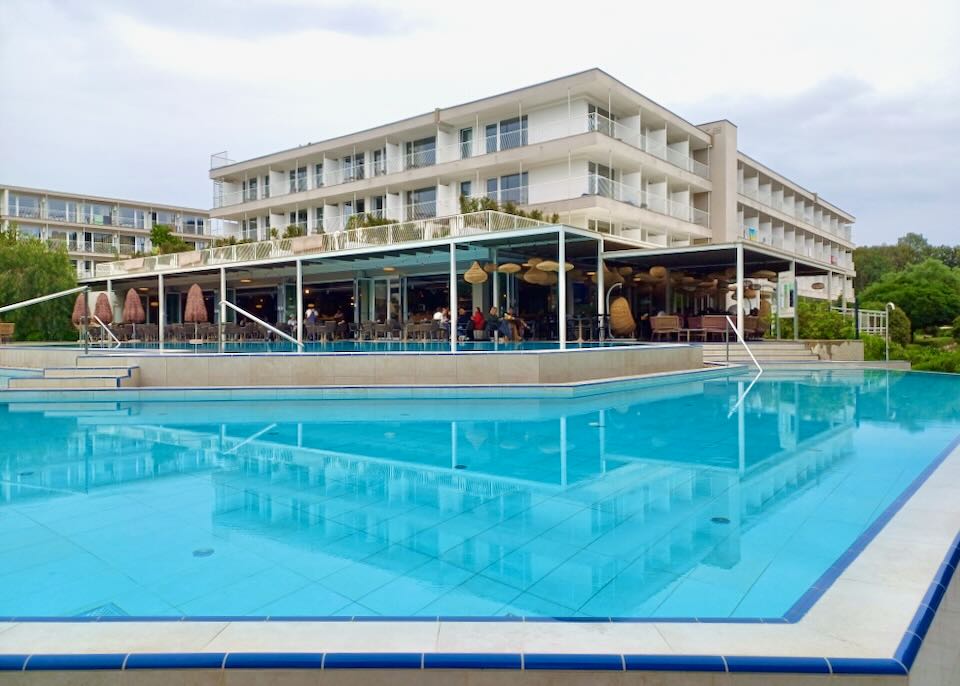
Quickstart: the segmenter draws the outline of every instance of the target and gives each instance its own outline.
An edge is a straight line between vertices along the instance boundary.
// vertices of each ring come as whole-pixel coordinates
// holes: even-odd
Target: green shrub
[[[960,341],[960,315],[953,321],[952,328],[952,336],[955,340]]]

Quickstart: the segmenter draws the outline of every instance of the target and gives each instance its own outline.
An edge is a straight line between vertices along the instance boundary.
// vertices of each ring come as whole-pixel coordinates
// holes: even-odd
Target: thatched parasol
[[[203,293],[199,285],[193,284],[188,291],[185,307],[184,318],[185,323],[195,323],[195,340],[198,336],[198,323],[207,323],[208,319],[207,310],[204,302]]]
[[[135,328],[136,324],[145,322],[145,312],[139,295],[134,288],[130,288],[126,295],[122,315],[124,321],[133,324],[133,337],[136,338],[136,332]]]
[[[478,284],[485,283],[488,279],[488,274],[480,265],[477,261],[474,261],[470,268],[464,273],[464,278],[467,283],[474,284]]]
[[[94,311],[95,316],[105,325],[113,323],[113,309],[108,294],[105,292],[101,292],[98,296],[95,306]]]
[[[87,318],[89,315],[87,303],[87,295],[85,291],[77,294],[71,317],[71,321],[73,325],[79,328],[82,324],[83,319]]]

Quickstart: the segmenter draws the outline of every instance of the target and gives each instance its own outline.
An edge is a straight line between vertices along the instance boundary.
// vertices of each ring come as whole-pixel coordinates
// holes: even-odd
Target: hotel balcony
[[[474,139],[424,147],[420,149],[392,151],[388,146],[385,156],[362,164],[356,162],[353,155],[349,164],[335,165],[331,159],[325,159],[321,173],[316,172],[317,162],[309,166],[305,160],[296,162],[303,171],[282,183],[258,184],[252,187],[240,188],[239,183],[215,180],[213,208],[222,208],[268,198],[274,198],[347,183],[367,178],[378,177],[445,164],[588,133],[600,133],[668,163],[677,169],[709,179],[709,166],[693,158],[688,152],[666,142],[665,134],[659,138],[645,135],[638,130],[595,113],[578,117],[568,117],[534,126],[527,126],[491,135],[477,135]],[[260,170],[255,176],[261,180],[266,170]]]
[[[781,191],[774,193],[769,190],[769,186],[761,187],[738,182],[738,193],[754,201],[759,204],[773,209],[785,215],[847,242],[852,242],[852,224],[825,215],[821,209],[808,200],[792,195],[786,195]]]

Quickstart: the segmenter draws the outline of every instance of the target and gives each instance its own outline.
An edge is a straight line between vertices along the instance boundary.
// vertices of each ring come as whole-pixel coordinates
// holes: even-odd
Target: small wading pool
[[[360,353],[451,352],[450,340],[432,340],[426,341],[385,339],[373,341],[366,340],[304,341],[304,353]],[[156,342],[124,341],[119,347],[107,340],[104,345],[89,346],[90,352],[156,351],[191,352],[212,354],[221,352],[217,342],[192,343],[188,342],[165,342],[162,347]],[[495,342],[489,341],[465,341],[457,344],[457,352],[511,352],[560,350],[560,343],[549,341]],[[225,342],[223,353],[276,353],[297,352],[297,346],[285,340]],[[600,342],[595,341],[581,342],[570,341],[565,346],[569,350],[651,345],[643,341],[619,340]],[[47,347],[59,349],[82,349],[77,344],[36,344],[30,347]]]
[[[181,616],[317,617],[348,616],[715,618],[780,618],[801,612],[805,593],[829,584],[829,570],[899,496],[930,468],[960,433],[960,378],[894,371],[766,373],[747,391],[751,377],[740,375],[673,381],[575,399],[539,400],[370,399],[39,404],[0,403],[0,547],[0,617]]]

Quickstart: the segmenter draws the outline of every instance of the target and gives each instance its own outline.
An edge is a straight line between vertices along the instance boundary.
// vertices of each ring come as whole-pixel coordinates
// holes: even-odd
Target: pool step
[[[771,363],[778,362],[798,363],[803,362],[819,362],[819,356],[802,342],[785,341],[749,342],[750,349],[760,363],[767,362]],[[725,362],[727,358],[727,347],[725,343],[707,343],[702,346],[703,357],[705,362]],[[731,342],[729,346],[729,361],[737,363],[751,362],[751,358],[740,343]]]
[[[138,366],[121,367],[57,367],[43,369],[43,377],[21,378],[10,379],[9,389],[26,390],[79,389],[96,389],[138,387],[140,383],[140,371]]]

